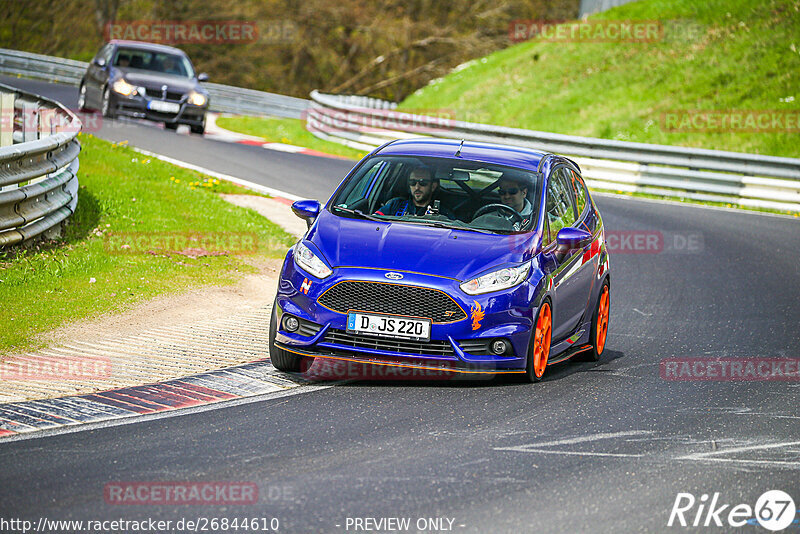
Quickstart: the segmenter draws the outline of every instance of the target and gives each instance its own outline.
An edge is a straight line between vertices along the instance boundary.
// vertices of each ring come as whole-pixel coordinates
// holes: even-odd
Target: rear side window
[[[571,186],[565,175],[564,169],[559,169],[551,173],[551,177],[548,182],[546,206],[546,213],[549,230],[549,239],[546,240],[547,243],[554,241],[558,232],[561,228],[568,227],[574,224],[576,217],[571,197]]]
[[[580,218],[586,208],[587,200],[587,194],[585,185],[579,174],[570,169],[565,169],[565,171],[569,176],[576,202],[577,217]]]

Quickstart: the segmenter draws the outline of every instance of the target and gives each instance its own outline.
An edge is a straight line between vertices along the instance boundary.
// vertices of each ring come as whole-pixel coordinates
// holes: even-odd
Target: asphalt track
[[[410,518],[412,533],[419,518],[441,518],[455,532],[659,532],[686,529],[666,526],[678,493],[719,494],[719,503],[732,506],[743,503],[753,506],[764,490],[783,489],[800,505],[800,381],[673,381],[660,377],[660,361],[669,358],[800,358],[800,221],[786,218],[600,196],[596,199],[609,232],[661,232],[663,246],[657,250],[619,251],[612,256],[612,304],[607,351],[599,363],[569,362],[550,368],[543,383],[529,385],[499,380],[464,382],[355,382],[303,394],[125,425],[0,444],[0,517],[90,520],[263,517],[280,519],[280,532],[355,532],[351,518]],[[130,122],[105,123],[96,134],[303,196],[325,199],[350,166],[349,162],[212,141]],[[258,504],[239,506],[122,506],[105,503],[103,486],[123,481],[249,481],[260,487]],[[75,106],[76,89],[6,78],[3,83],[17,83]],[[718,531],[767,532],[756,526],[727,528]],[[697,505],[685,517],[693,522]]]

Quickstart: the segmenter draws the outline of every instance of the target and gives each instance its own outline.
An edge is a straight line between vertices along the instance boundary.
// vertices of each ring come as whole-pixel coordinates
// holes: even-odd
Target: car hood
[[[538,246],[539,236],[535,233],[516,235],[493,235],[453,229],[438,228],[416,224],[379,222],[336,216],[324,209],[307,238],[315,245],[332,267],[362,267],[423,273],[452,278],[463,281],[500,264],[521,262],[530,259],[532,251]]]
[[[196,81],[192,78],[187,78],[159,73],[151,73],[136,69],[135,70],[120,68],[119,71],[127,82],[133,85],[143,86],[149,88],[159,88],[163,85],[167,85],[170,91],[174,91],[187,92],[197,87]]]

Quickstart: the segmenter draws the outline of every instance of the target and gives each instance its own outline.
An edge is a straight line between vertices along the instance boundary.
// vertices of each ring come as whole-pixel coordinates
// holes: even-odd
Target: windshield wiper
[[[338,206],[334,206],[333,210],[339,211],[355,215],[361,218],[376,221],[384,222],[384,220],[379,218],[372,215],[366,214],[359,210]]]
[[[486,230],[464,226],[455,226],[446,224],[442,222],[430,221],[412,221],[415,223],[440,228],[461,230],[481,233],[488,234],[493,234],[493,232]]]

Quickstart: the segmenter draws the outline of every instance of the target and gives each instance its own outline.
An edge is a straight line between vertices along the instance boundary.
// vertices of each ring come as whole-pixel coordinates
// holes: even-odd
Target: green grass
[[[461,120],[610,139],[696,147],[792,157],[798,157],[798,132],[790,131],[753,133],[733,132],[665,131],[662,114],[672,111],[713,110],[771,110],[799,112],[800,108],[800,2],[796,0],[704,0],[645,0],[621,6],[591,18],[595,20],[660,20],[664,26],[663,39],[650,43],[597,43],[528,41],[489,55],[419,90],[401,104],[400,110],[448,110]]]
[[[254,211],[237,207],[221,199],[216,193],[248,193],[245,189],[144,156],[123,144],[113,144],[82,134],[79,175],[80,185],[78,206],[67,227],[63,242],[42,242],[30,248],[16,249],[0,253],[0,299],[3,309],[0,337],[0,353],[35,348],[42,344],[34,335],[68,323],[127,309],[135,304],[159,295],[182,292],[203,286],[233,284],[245,273],[257,272],[257,262],[282,255],[295,239]],[[221,244],[190,242],[179,247],[160,249],[155,241],[146,241],[138,253],[119,247],[120,243],[135,243],[135,238],[144,236],[149,239],[166,235],[220,237],[225,240]],[[190,248],[204,248],[212,253],[227,250],[223,255],[193,257]],[[234,240],[234,234],[246,242],[244,247]]]
[[[221,127],[233,131],[263,138],[268,142],[282,143],[305,147],[325,153],[357,160],[363,158],[367,153],[340,144],[326,141],[316,137],[306,130],[305,121],[299,119],[283,118],[274,118],[243,116],[221,117],[215,122]]]

